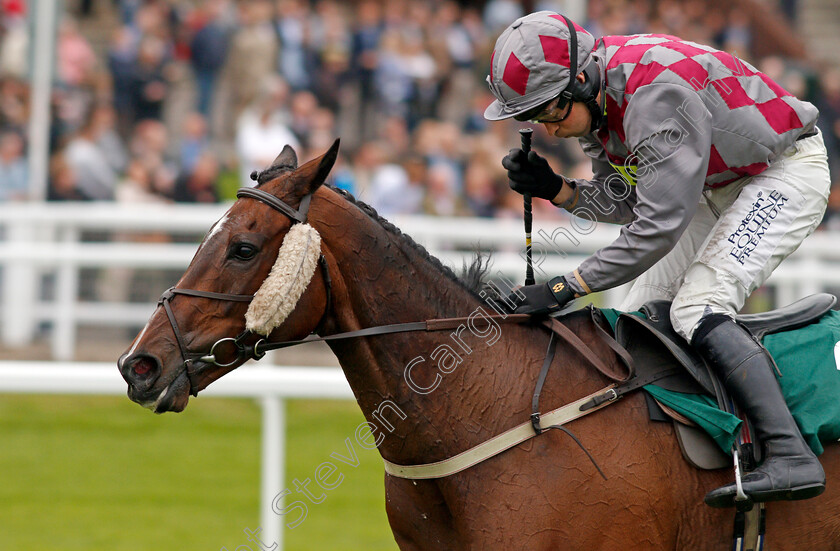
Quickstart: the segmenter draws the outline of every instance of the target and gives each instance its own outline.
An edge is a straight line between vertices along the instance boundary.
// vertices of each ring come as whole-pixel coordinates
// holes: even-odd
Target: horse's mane
[[[377,213],[373,207],[356,198],[352,194],[345,190],[329,184],[324,185],[330,189],[340,194],[346,199],[379,224],[384,230],[400,239],[405,245],[419,254],[421,258],[427,261],[449,279],[455,282],[474,295],[478,294],[484,284],[484,277],[490,269],[489,261],[491,256],[477,251],[473,260],[469,265],[464,263],[462,277],[457,276],[453,270],[444,264],[407,234],[403,233],[398,227]]]
[[[330,184],[324,184],[324,186],[338,193],[379,224],[384,230],[400,239],[406,246],[419,254],[421,258],[427,261],[449,279],[455,282],[474,295],[478,295],[484,285],[484,278],[489,270],[490,255],[476,251],[474,260],[468,265],[464,263],[462,277],[457,276],[452,269],[445,265],[407,234],[403,233],[398,227],[377,213],[374,208],[358,199],[347,191]],[[284,173],[294,170],[294,165],[278,164],[261,171],[255,171],[251,173],[251,179],[256,181],[258,187]]]

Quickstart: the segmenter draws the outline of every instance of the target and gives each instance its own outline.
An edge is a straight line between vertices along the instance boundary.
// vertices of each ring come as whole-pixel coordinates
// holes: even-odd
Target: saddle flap
[[[706,392],[712,395],[716,395],[713,381],[702,359],[671,327],[669,316],[670,301],[652,301],[644,306],[642,311],[647,317],[624,313],[619,316],[615,326],[616,341],[627,349],[634,360],[640,375],[646,372],[661,371],[668,366],[681,366],[691,377],[683,377],[683,369],[677,370],[674,375],[658,380],[656,384],[667,389],[685,393],[698,394]]]
[[[660,402],[649,393],[643,392],[646,401],[651,421],[667,422],[672,424],[679,446],[684,458],[691,466],[703,470],[713,470],[731,466],[732,462],[731,457],[723,453],[718,445],[707,432],[692,421],[672,408]]]
[[[731,467],[732,459],[724,454],[719,447],[706,432],[699,428],[674,421],[673,424],[680,448],[687,462],[696,468],[704,470],[713,470]]]
[[[833,295],[826,293],[820,293],[806,297],[787,306],[766,312],[754,314],[735,315],[735,319],[746,327],[760,340],[766,335],[799,328],[817,321],[833,307],[837,299]]]

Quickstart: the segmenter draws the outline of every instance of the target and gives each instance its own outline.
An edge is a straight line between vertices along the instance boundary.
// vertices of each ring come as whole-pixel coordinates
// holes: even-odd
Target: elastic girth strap
[[[463,452],[447,459],[432,463],[416,465],[398,465],[383,458],[385,470],[389,475],[401,478],[412,479],[422,479],[441,478],[458,473],[536,436],[531,422],[527,421]],[[560,426],[601,408],[593,408],[582,412],[580,405],[585,403],[611,389],[612,385],[579,400],[551,411],[542,417],[546,424]],[[599,407],[605,407],[609,403],[604,403]]]

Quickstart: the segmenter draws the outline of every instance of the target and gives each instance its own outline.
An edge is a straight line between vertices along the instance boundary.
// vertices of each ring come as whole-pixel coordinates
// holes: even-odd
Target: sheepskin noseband
[[[321,239],[317,231],[308,224],[302,223],[293,225],[284,239],[279,251],[277,259],[270,273],[257,292],[246,313],[246,329],[266,336],[283,323],[295,307],[311,280],[318,265]]]

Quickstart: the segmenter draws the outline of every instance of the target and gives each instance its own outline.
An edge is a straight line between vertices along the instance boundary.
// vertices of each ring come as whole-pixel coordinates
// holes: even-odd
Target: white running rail
[[[38,323],[49,322],[52,359],[66,361],[74,358],[77,328],[83,324],[103,324],[141,327],[151,314],[155,305],[123,302],[79,301],[80,271],[84,268],[185,269],[197,249],[197,243],[146,243],[137,237],[149,233],[202,236],[230,205],[126,205],[111,203],[25,203],[0,205],[0,336],[7,347],[31,343]],[[502,275],[519,284],[524,276],[524,233],[521,220],[507,219],[449,218],[420,216],[394,216],[392,222],[456,270],[470,260],[476,247],[493,254],[491,275]],[[549,220],[537,215],[534,226],[534,255],[537,281],[574,270],[585,256],[613,241],[620,228],[605,223],[591,224],[566,218]],[[775,287],[776,303],[782,306],[813,292],[840,287],[840,234],[820,231],[805,241],[798,251],[777,270],[768,282]],[[54,274],[55,282],[52,298],[43,299],[42,274]],[[624,292],[622,287],[606,293],[603,305],[618,307]],[[95,242],[83,241],[84,232],[105,232],[111,240]]]

